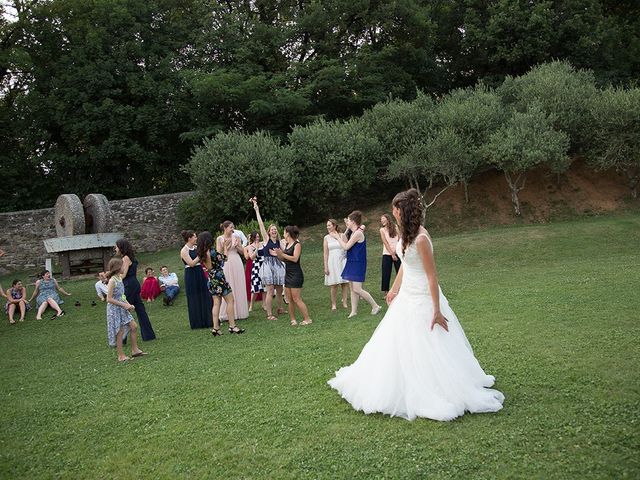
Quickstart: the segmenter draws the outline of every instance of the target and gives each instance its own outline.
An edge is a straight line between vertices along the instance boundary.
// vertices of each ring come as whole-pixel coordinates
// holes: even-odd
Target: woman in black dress
[[[116,240],[115,253],[121,256],[123,264],[122,269],[122,275],[126,299],[130,304],[134,306],[138,320],[141,337],[145,341],[155,340],[156,336],[148,316],[140,295],[141,286],[137,278],[137,270],[138,262],[135,257],[134,250],[129,241],[122,239]]]
[[[289,305],[289,314],[292,327],[298,324],[295,318],[295,307],[297,306],[303,316],[303,320],[300,325],[308,325],[312,323],[307,307],[301,297],[301,291],[304,280],[304,276],[300,265],[301,245],[298,240],[299,234],[299,230],[297,226],[287,226],[284,230],[284,235],[285,245],[283,249],[270,249],[271,255],[276,256],[285,263],[285,286],[286,294],[290,300]]]
[[[206,274],[203,270],[196,248],[197,237],[194,231],[183,230],[182,234],[185,244],[181,250],[180,255],[185,267],[185,272],[184,276],[188,310],[189,321],[191,329],[204,328],[212,328],[212,301],[211,296],[208,290]]]

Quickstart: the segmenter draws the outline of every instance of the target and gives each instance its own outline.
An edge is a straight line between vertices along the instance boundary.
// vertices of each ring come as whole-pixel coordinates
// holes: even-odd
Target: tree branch
[[[437,198],[449,188],[453,185],[447,185],[447,186],[434,196],[434,197],[430,203],[426,205],[426,209],[427,209],[433,205],[436,202]]]

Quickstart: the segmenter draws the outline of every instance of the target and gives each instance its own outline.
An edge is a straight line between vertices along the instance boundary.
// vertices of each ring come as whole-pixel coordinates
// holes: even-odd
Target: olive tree
[[[592,100],[590,107],[590,116],[592,120],[590,146],[587,156],[591,164],[601,169],[614,168],[626,174],[633,198],[637,198],[637,191],[640,178],[640,88],[624,89],[610,88],[603,91]]]
[[[525,187],[527,171],[539,165],[544,164],[557,171],[568,168],[569,164],[569,158],[567,154],[569,146],[569,138],[567,134],[553,129],[553,118],[545,113],[539,105],[535,103],[525,112],[513,111],[511,116],[504,125],[491,135],[484,147],[484,151],[488,161],[504,172],[505,178],[510,190],[512,202],[516,215],[521,215],[521,208],[518,193]]]

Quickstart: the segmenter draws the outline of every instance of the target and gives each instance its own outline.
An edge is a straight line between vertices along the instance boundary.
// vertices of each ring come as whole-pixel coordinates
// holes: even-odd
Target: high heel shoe
[[[212,329],[211,332],[212,335],[215,336],[220,336],[224,335],[220,332],[220,329]]]
[[[241,334],[245,333],[246,330],[241,328],[237,326],[233,327],[229,327],[228,331],[229,331],[230,334]]]

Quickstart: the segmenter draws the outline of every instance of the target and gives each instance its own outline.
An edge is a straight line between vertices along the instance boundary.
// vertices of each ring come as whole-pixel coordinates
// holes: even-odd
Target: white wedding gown
[[[378,412],[411,420],[422,417],[443,421],[449,421],[468,412],[494,412],[501,409],[504,398],[503,393],[490,388],[496,379],[485,373],[475,358],[471,347],[457,318],[440,289],[440,306],[442,314],[448,319],[449,333],[437,325],[430,331],[433,308],[426,275],[414,243],[408,247],[403,259],[401,242],[398,242],[397,253],[402,260],[403,280],[398,294],[356,361],[351,365],[340,369],[328,383],[333,388],[356,409],[368,414]]]

